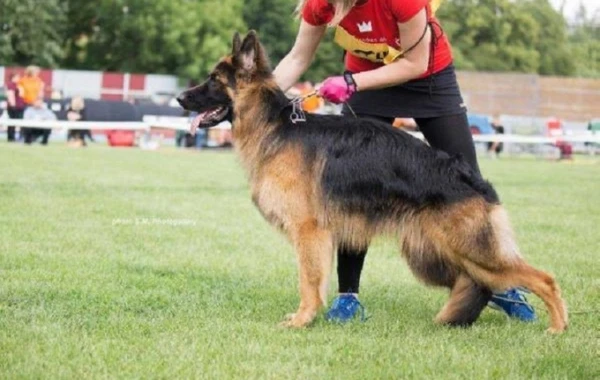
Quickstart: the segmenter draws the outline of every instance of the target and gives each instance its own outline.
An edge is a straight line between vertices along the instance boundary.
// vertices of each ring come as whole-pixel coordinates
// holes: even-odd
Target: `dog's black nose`
[[[176,99],[181,106],[183,107],[185,103],[186,99],[186,96],[184,94],[180,94]]]

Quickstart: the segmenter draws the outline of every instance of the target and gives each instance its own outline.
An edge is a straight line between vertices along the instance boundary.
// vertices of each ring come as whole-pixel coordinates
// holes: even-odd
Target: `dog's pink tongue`
[[[193,135],[195,135],[198,128],[201,123],[206,117],[209,111],[207,111],[199,114],[192,120],[190,128],[190,133]]]

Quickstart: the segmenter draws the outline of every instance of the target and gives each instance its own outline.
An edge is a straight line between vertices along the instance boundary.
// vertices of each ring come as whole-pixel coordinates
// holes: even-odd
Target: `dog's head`
[[[221,59],[203,83],[187,90],[180,94],[177,100],[185,110],[198,112],[192,123],[192,132],[197,128],[209,128],[225,120],[233,121],[233,106],[238,93],[256,82],[261,81],[271,76],[271,69],[267,58],[255,32],[251,30],[242,41],[239,34],[235,33],[233,40],[233,45],[231,54]]]

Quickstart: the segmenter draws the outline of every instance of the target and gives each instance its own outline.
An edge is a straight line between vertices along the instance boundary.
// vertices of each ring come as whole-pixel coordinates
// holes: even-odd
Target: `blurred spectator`
[[[546,133],[548,136],[556,138],[556,143],[554,144],[560,151],[560,159],[572,159],[573,148],[572,144],[559,138],[564,135],[563,124],[561,120],[557,119],[550,119],[547,123],[547,131]]]
[[[85,103],[83,98],[79,97],[73,97],[67,110],[66,116],[68,121],[86,121],[85,112]],[[70,146],[78,147],[81,146],[86,146],[86,137],[90,139],[90,141],[94,141],[89,129],[70,129],[67,136],[67,140]]]
[[[26,105],[29,106],[34,104],[38,98],[43,98],[44,94],[44,84],[39,76],[40,70],[37,66],[28,66],[25,70],[25,75],[19,79],[18,84],[23,91],[22,97]]]
[[[224,122],[215,128],[208,130],[208,138],[211,142],[211,146],[220,147],[232,147],[232,132],[231,128],[228,128],[226,124],[229,124]]]
[[[591,132],[593,135],[600,134],[600,119],[592,119],[588,124],[587,130]],[[586,142],[585,145],[589,150],[591,154],[595,154],[596,153],[596,149],[600,148],[600,143],[590,142]]]
[[[56,120],[56,115],[50,110],[46,106],[42,98],[38,97],[33,104],[25,109],[23,117],[24,120],[47,121]],[[35,141],[38,137],[42,137],[41,145],[47,145],[49,137],[51,133],[51,129],[43,128],[29,127],[27,128],[22,128],[22,132],[24,137],[24,141],[26,144],[30,144]]]
[[[186,130],[177,130],[175,137],[175,143],[177,147],[192,148],[190,147],[198,146],[199,148],[203,147],[202,141],[198,141],[200,137],[204,138],[206,131],[203,129],[198,129],[195,136],[190,133]],[[195,112],[190,112],[186,111],[184,115],[188,117],[188,121],[191,123],[193,119],[198,114]]]
[[[492,142],[487,142],[487,151],[489,156],[493,158],[497,158],[503,149],[503,143],[498,141]],[[500,120],[500,115],[496,114],[491,121],[491,125],[495,132],[495,134],[504,134],[505,130]]]
[[[195,136],[191,136],[191,146],[200,149],[208,147],[209,135],[209,129],[203,128],[199,129],[197,129],[196,132]],[[186,138],[187,140],[187,136],[186,134]]]
[[[62,100],[63,98],[63,94],[62,90],[56,89],[52,89],[52,91],[50,97],[51,100]]]
[[[17,73],[15,73],[10,76],[10,79],[7,85],[8,116],[13,119],[22,119],[25,107],[25,103],[22,96],[23,90],[19,85],[20,75]],[[15,141],[15,126],[8,126],[7,133],[7,139],[10,143]]]
[[[188,148],[190,147],[194,147],[196,144],[195,140],[196,140],[192,134],[186,131],[177,130],[175,140],[177,148],[178,147],[184,147]],[[197,131],[197,137],[201,134],[200,130]]]

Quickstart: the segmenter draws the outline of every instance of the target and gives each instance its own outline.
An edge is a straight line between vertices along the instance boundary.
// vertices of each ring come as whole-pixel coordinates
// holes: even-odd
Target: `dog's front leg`
[[[281,324],[286,327],[304,327],[313,321],[320,308],[325,305],[333,257],[333,247],[332,234],[327,230],[319,227],[315,219],[301,224],[292,234],[292,240],[296,250],[299,269],[299,280],[301,301],[298,310]]]

